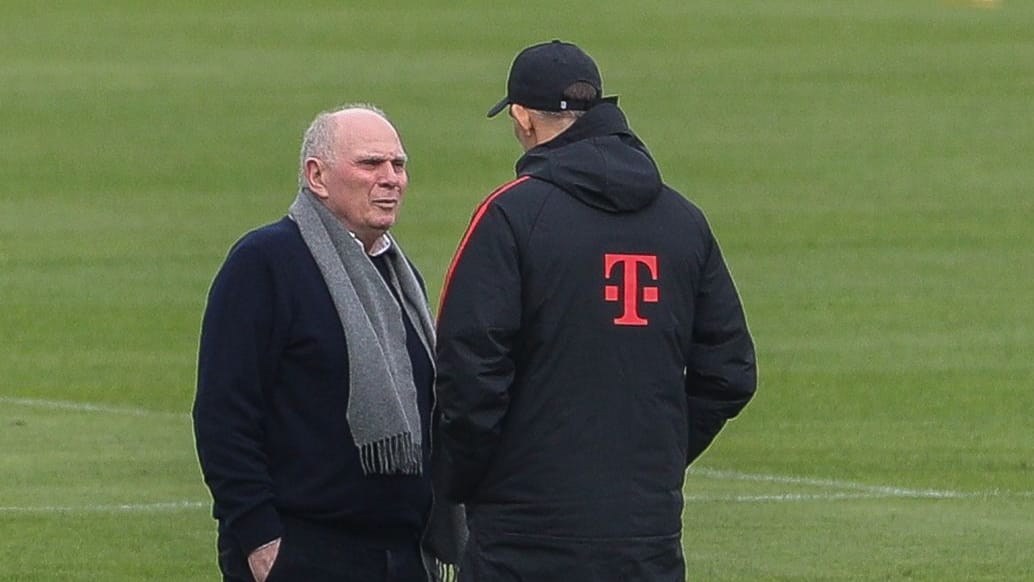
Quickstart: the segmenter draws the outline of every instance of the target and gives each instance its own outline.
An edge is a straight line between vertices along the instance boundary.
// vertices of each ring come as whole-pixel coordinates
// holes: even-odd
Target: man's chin
[[[395,225],[397,221],[397,212],[393,212],[389,213],[386,213],[378,217],[371,221],[371,228],[383,231],[386,231]]]

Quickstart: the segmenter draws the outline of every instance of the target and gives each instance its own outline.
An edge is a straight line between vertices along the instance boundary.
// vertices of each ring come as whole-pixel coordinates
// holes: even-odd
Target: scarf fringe
[[[418,475],[422,473],[421,446],[413,441],[412,434],[404,433],[363,445],[359,447],[361,465],[364,475],[377,474],[401,474]]]
[[[435,560],[435,569],[436,571],[433,577],[434,582],[456,582],[458,578],[458,568],[454,565],[445,563],[439,560]]]

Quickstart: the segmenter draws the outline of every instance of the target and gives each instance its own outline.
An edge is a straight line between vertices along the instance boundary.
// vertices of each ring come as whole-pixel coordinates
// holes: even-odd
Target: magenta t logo
[[[615,325],[647,326],[648,320],[640,316],[638,312],[639,302],[656,303],[659,299],[659,288],[655,286],[640,286],[639,279],[639,265],[645,265],[655,283],[658,279],[657,255],[611,254],[605,254],[604,277],[611,280],[615,265],[622,265],[623,277],[621,286],[609,284],[605,285],[605,301],[610,302],[623,301],[624,311],[621,316],[613,320]],[[642,289],[642,297],[638,294]]]

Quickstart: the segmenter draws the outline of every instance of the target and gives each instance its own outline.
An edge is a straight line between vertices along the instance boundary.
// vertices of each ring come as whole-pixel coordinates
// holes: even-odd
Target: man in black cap
[[[755,354],[741,304],[716,241],[700,209],[665,184],[647,148],[630,129],[614,98],[603,97],[601,76],[591,57],[572,44],[555,41],[525,48],[512,63],[506,97],[488,112],[490,117],[507,108],[525,154],[516,162],[517,178],[497,189],[478,207],[447,273],[439,317],[435,485],[452,501],[466,504],[470,538],[460,568],[461,581],[683,581],[684,573],[681,539],[684,470],[751,398],[756,388]]]

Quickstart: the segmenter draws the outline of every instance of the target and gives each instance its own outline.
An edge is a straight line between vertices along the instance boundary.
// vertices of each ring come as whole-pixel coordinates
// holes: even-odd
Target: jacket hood
[[[662,192],[662,182],[658,168],[644,145],[628,126],[625,116],[615,104],[603,103],[589,110],[565,131],[555,138],[528,151],[517,161],[517,176],[531,176],[554,184],[585,204],[612,213],[631,212],[649,206]]]

